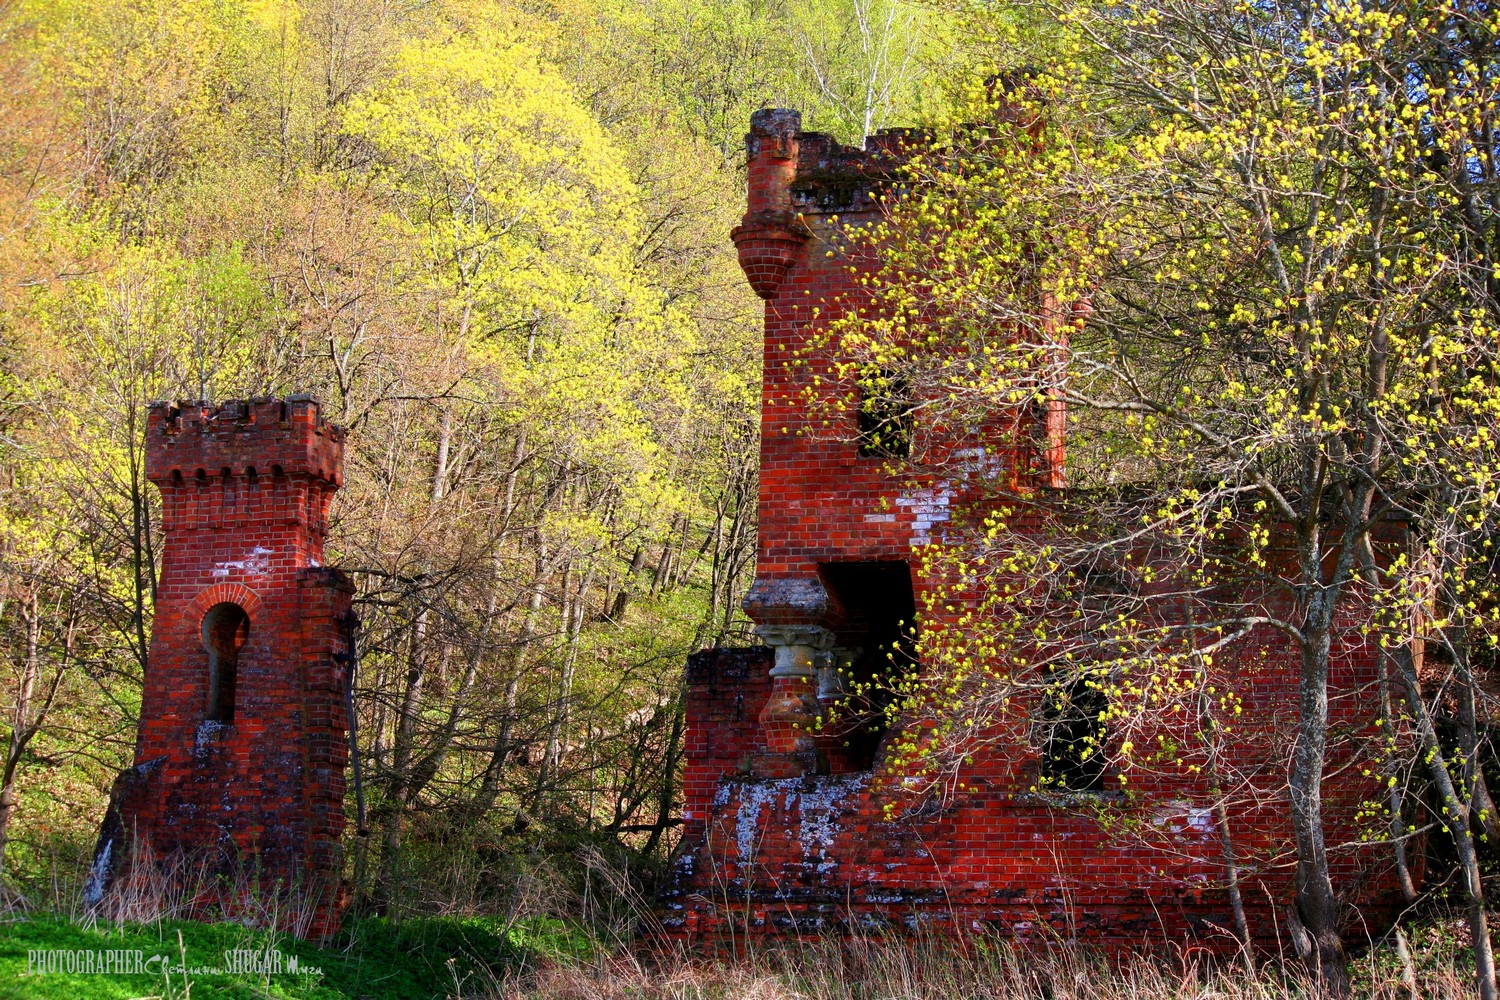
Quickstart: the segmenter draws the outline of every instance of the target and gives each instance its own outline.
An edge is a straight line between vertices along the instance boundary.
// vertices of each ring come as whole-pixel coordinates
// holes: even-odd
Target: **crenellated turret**
[[[309,396],[152,406],[146,433],[146,471],[161,493],[164,538],[133,767],[119,777],[102,827],[88,903],[124,918],[139,886],[172,880],[179,872],[214,875],[209,888],[183,887],[197,894],[193,907],[206,915],[273,924],[304,936],[323,937],[337,928],[340,917],[344,778],[352,585],[342,572],[322,565],[329,507],[342,479],[344,432],[323,418],[318,403]]]

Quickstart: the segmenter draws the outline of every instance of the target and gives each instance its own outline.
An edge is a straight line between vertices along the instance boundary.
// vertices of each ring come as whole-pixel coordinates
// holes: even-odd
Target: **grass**
[[[995,939],[969,938],[961,945],[950,939],[936,939],[897,948],[877,941],[816,941],[733,964],[697,962],[682,958],[661,964],[643,963],[629,955],[615,955],[604,961],[549,964],[502,988],[499,1000],[1309,1000],[1322,995],[1296,972],[1265,962],[1251,978],[1236,959],[1213,961],[1200,956],[1185,961],[1120,953],[1109,955],[1061,945],[1022,951]],[[1470,1000],[1474,995],[1472,972],[1450,937],[1436,935],[1429,950],[1418,950],[1417,988],[1414,994],[1402,980],[1400,968],[1380,949],[1354,963],[1355,996],[1375,1000]]]
[[[351,919],[338,939],[324,949],[290,937],[233,925],[170,920],[144,925],[84,924],[53,915],[16,917],[0,925],[0,999],[55,1000],[134,1000],[145,996],[176,1000],[283,998],[290,1000],[427,1000],[438,997],[494,994],[498,983],[518,977],[541,962],[585,962],[595,948],[590,938],[556,919],[535,919],[508,924],[485,918],[429,918],[393,923],[380,918]],[[154,962],[145,974],[109,975],[59,972],[28,976],[28,952],[43,949],[81,952],[124,949],[167,958],[171,967],[186,966],[187,974],[159,971],[163,962]],[[194,967],[225,969],[225,951],[278,951],[284,956],[279,974],[193,972]],[[298,972],[288,971],[294,955]]]
[[[643,958],[627,949],[606,949],[574,923],[539,917],[516,921],[477,917],[422,917],[394,923],[381,918],[351,919],[338,939],[323,949],[287,936],[234,925],[172,920],[132,925],[79,921],[56,915],[24,915],[0,922],[0,999],[77,1000],[251,1000],[256,997],[295,1000],[447,1000],[1035,1000],[1291,1000],[1317,995],[1294,973],[1267,962],[1253,978],[1237,962],[1107,955],[1061,945],[1021,953],[1002,940],[935,938],[901,942],[819,940],[771,949],[740,962],[704,961],[680,954]],[[1459,921],[1410,928],[1418,983],[1415,994],[1405,985],[1392,948],[1378,945],[1354,962],[1357,996],[1386,1000],[1466,1000],[1473,996],[1472,969]],[[187,966],[189,972],[161,971],[159,962],[146,974],[108,975],[60,972],[27,975],[29,950],[88,952],[122,949],[166,957],[170,967]],[[281,952],[283,967],[274,974],[194,971],[194,967],[225,966],[225,951]]]

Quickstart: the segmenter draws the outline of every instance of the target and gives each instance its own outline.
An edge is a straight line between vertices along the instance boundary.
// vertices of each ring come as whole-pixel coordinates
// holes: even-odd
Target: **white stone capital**
[[[817,626],[803,625],[777,625],[761,624],[752,630],[765,644],[775,649],[775,664],[770,672],[771,678],[788,677],[813,678],[816,673],[815,653],[832,648],[835,636],[831,631]]]

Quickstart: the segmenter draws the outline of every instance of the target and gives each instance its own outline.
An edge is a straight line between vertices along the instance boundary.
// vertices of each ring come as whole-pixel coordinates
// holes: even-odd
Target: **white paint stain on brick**
[[[113,838],[108,838],[102,844],[96,855],[83,889],[83,896],[86,906],[93,908],[103,900],[105,886],[109,874],[114,843]]]
[[[1206,840],[1213,836],[1216,830],[1212,807],[1192,807],[1190,803],[1184,800],[1172,800],[1156,808],[1152,820],[1153,824],[1169,832],[1181,835],[1190,835]]]
[[[1215,829],[1212,808],[1195,808],[1189,810],[1187,814],[1187,822],[1190,827],[1206,837],[1212,835]]]
[[[216,579],[227,578],[232,572],[250,576],[266,575],[270,567],[269,556],[273,554],[271,549],[261,546],[255,546],[245,558],[232,561],[222,561],[214,565],[210,574]]]
[[[863,791],[869,776],[861,773],[812,779],[796,778],[776,779],[738,785],[735,837],[739,858],[743,863],[752,860],[760,838],[762,813],[769,813],[769,817],[783,816],[796,823],[803,860],[822,863],[823,868],[832,867],[825,857],[840,831],[835,817],[845,800]],[[727,805],[733,786],[725,782],[716,795],[716,805]]]
[[[948,522],[951,516],[950,509],[953,493],[950,483],[942,482],[932,488],[916,490],[897,497],[894,501],[895,506],[908,508],[912,516],[910,545],[915,546],[924,546],[932,543],[932,529],[936,526]]]
[[[912,519],[911,546],[930,545],[934,539],[935,529],[941,541],[941,526],[951,520],[951,505],[955,491],[950,480],[936,482],[932,487],[906,492],[894,500],[895,506],[909,509]],[[965,476],[995,477],[1003,470],[1001,457],[982,447],[958,450],[954,455],[956,468]],[[866,520],[886,519],[890,515],[867,515]]]

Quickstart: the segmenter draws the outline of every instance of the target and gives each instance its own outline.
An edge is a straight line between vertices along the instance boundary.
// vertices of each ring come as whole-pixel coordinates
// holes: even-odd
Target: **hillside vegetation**
[[[0,0],[0,994],[24,996],[547,997],[1222,997],[1499,995],[1486,900],[1500,856],[1499,757],[1500,340],[1500,11],[1491,0],[1257,0]],[[995,940],[821,942],[720,965],[637,953],[654,885],[679,837],[685,655],[749,637],[740,609],[755,557],[762,314],[727,239],[744,208],[743,136],[752,110],[798,107],[804,125],[855,143],[882,127],[918,125],[939,138],[908,164],[870,231],[884,266],[860,279],[874,306],[819,333],[840,359],[803,397],[921,417],[925,428],[975,430],[1024,413],[1068,416],[1068,530],[1038,534],[1027,515],[1038,494],[998,475],[913,562],[955,628],[923,627],[914,670],[884,682],[894,733],[882,759],[922,794],[962,795],[976,753],[1052,754],[1058,747],[1119,787],[1120,814],[1144,831],[1153,774],[1200,774],[1223,880],[1179,882],[1182,892],[1224,891],[1243,950],[1216,964],[1169,942],[1163,964],[1105,963],[1069,945],[1021,957]],[[355,582],[361,658],[354,694],[368,831],[345,840],[350,921],[320,949],[242,927],[185,922],[180,898],[141,898],[142,924],[102,925],[80,911],[80,890],[112,778],[131,761],[162,549],[160,502],[142,467],[148,404],[312,393],[350,436],[328,555]],[[29,948],[191,950],[284,949],[319,976],[28,977]],[[1258,710],[1230,653],[1254,628],[1273,632],[1297,698]],[[1360,852],[1387,859],[1406,930],[1373,941],[1346,858]],[[1274,927],[1251,927],[1240,886],[1256,865],[1296,874],[1291,897],[1265,900]],[[1325,826],[1325,793],[1358,769],[1370,788],[1347,843]],[[970,450],[915,449],[888,470],[924,483],[974,469]],[[1376,651],[1370,683],[1352,691],[1335,670],[1350,643]],[[1241,850],[1245,817],[1281,825],[1259,854]],[[1005,719],[1037,746],[985,744]],[[1370,726],[1340,723],[1357,699]]]
[[[641,860],[663,857],[677,823],[672,780],[682,749],[680,670],[686,652],[744,630],[737,608],[754,552],[760,307],[741,277],[727,234],[744,209],[742,136],[755,107],[789,104],[849,140],[912,112],[938,22],[923,9],[832,0],[369,3],[339,0],[156,3],[18,0],[0,5],[0,609],[3,779],[0,795],[0,890],[13,899],[66,894],[87,858],[113,773],[130,762],[160,549],[158,496],[142,478],[143,427],[149,402],[313,393],[349,434],[346,487],[337,498],[329,556],[355,579],[363,656],[357,699],[372,837],[350,843],[359,898],[382,912],[467,910],[513,903],[518,872],[586,842]],[[875,48],[861,47],[859,12],[880,15]]]

